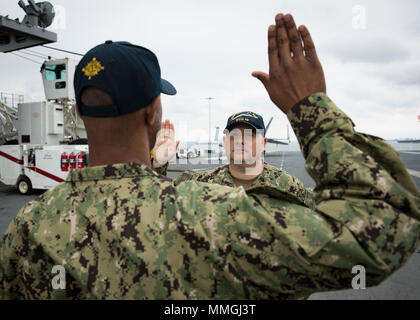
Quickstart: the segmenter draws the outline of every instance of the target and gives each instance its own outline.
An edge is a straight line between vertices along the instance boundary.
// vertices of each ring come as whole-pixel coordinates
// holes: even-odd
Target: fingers
[[[252,76],[258,79],[262,82],[268,92],[269,80],[269,75],[266,73],[259,71],[254,71],[252,74]]]
[[[174,124],[172,123],[168,120],[168,134],[169,132],[168,136],[172,139],[174,140],[175,136],[175,133]]]
[[[162,122],[161,131],[161,138],[164,139],[170,138],[173,139],[175,138],[175,131],[174,124],[169,120],[164,120],[166,121]]]
[[[164,120],[161,124],[160,130],[158,131],[156,139],[157,140],[155,146],[156,148],[156,145],[159,141],[163,139],[164,135],[165,127],[165,122]]]
[[[168,120],[165,120],[165,123],[163,133],[163,137],[166,138],[169,136],[169,128],[170,124]]]
[[[314,60],[318,59],[317,56],[314,43],[308,30],[305,26],[303,26],[303,25],[299,27],[299,32],[303,41],[304,45],[304,49],[306,58],[310,60]]]
[[[278,48],[277,44],[276,33],[276,27],[272,25],[271,24],[268,30],[268,49],[269,65],[270,69],[276,68],[280,65]]]
[[[293,18],[290,14],[288,14],[284,16],[284,18],[285,24],[289,41],[291,51],[293,52],[293,57],[298,59],[303,57],[303,50],[300,33],[298,31],[296,27],[296,25]]]
[[[278,49],[279,59],[282,64],[286,64],[291,62],[290,49],[290,45],[288,35],[285,24],[284,17],[282,14],[278,14],[275,19],[276,19],[276,40]]]
[[[166,120],[162,122],[162,124],[161,128],[165,130],[166,129],[168,124],[168,120]]]

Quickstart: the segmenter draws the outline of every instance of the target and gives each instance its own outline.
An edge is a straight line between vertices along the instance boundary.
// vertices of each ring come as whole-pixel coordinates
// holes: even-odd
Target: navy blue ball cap
[[[244,111],[235,114],[229,117],[227,123],[225,130],[229,130],[237,124],[239,123],[243,123],[250,126],[255,129],[258,130],[263,130],[264,132],[264,137],[266,132],[265,125],[263,119],[263,117],[253,112],[249,111]]]
[[[78,65],[75,72],[74,79],[74,86],[77,104],[81,115],[91,117],[116,117],[134,112],[149,105],[160,93],[171,95],[175,95],[177,92],[174,86],[169,82],[161,78],[161,72],[157,57],[153,52],[143,47],[137,46],[127,42],[119,42],[108,41],[95,47],[86,53]],[[112,99],[114,104],[106,106],[87,106],[82,104],[81,97],[83,90],[88,87],[95,87],[107,93]]]
[[[177,92],[174,86],[168,81],[164,79],[161,79],[161,92],[168,95],[175,95]]]

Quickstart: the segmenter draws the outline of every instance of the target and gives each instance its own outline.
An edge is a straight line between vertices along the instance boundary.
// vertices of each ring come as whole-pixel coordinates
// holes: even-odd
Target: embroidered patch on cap
[[[88,78],[90,81],[92,77],[98,75],[101,70],[104,70],[104,68],[98,60],[97,60],[95,56],[82,70],[86,77],[88,77]]]
[[[231,120],[235,120],[239,118],[240,117],[254,117],[252,118],[258,119],[258,117],[252,112],[243,112],[235,114],[231,117]],[[246,120],[248,120],[247,118]]]

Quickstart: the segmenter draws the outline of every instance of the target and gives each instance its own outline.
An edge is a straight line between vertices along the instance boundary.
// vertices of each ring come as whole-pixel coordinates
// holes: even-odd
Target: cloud
[[[409,49],[401,45],[396,41],[390,41],[392,40],[365,37],[357,38],[350,37],[346,39],[341,38],[334,41],[330,41],[328,45],[322,51],[339,59],[344,62],[361,62],[375,64],[385,64],[396,61],[403,61],[409,58],[411,54]]]
[[[419,126],[416,116],[419,112],[420,100],[420,58],[417,53],[420,49],[420,35],[419,0],[406,0],[403,5],[393,2],[363,0],[353,3],[322,0],[311,2],[300,0],[270,0],[259,2],[248,0],[181,0],[173,2],[158,0],[151,2],[126,0],[122,1],[78,0],[69,1],[55,0],[54,4],[62,5],[66,10],[66,29],[57,31],[59,41],[53,46],[82,53],[104,40],[125,40],[148,47],[157,54],[162,70],[162,76],[172,82],[180,93],[173,97],[162,96],[164,117],[178,123],[183,122],[188,124],[189,131],[200,130],[208,137],[208,103],[204,98],[210,96],[217,98],[212,102],[211,126],[213,131],[216,125],[223,127],[228,116],[238,111],[250,109],[262,115],[267,122],[272,115],[274,119],[270,130],[269,137],[285,137],[287,118],[271,102],[263,86],[249,74],[255,70],[268,71],[267,46],[267,28],[274,20],[274,15],[279,12],[293,12],[298,24],[306,24],[310,30],[326,74],[328,93],[336,104],[352,117],[358,128],[374,135],[388,137],[415,137],[419,135]],[[0,55],[0,91],[25,94],[25,102],[44,100],[39,67],[35,64],[8,54]],[[352,28],[352,8],[356,3],[366,7],[367,29],[357,31]],[[22,18],[23,12],[18,6],[16,0],[2,0],[3,14]],[[63,57],[61,53],[38,47],[35,51]]]
[[[404,64],[398,63],[386,65],[379,69],[374,71],[375,72],[371,71],[370,74],[383,78],[386,81],[402,86],[415,86],[420,88],[420,63],[413,62],[409,62]]]

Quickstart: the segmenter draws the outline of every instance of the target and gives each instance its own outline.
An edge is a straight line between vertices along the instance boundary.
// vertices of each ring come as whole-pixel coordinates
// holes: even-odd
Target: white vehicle
[[[88,151],[86,130],[75,109],[75,96],[73,86],[73,79],[77,61],[67,58],[56,60],[47,60],[42,64],[41,71],[46,101],[27,103],[23,103],[23,99],[19,99],[19,105],[9,105],[7,100],[0,101],[0,181],[7,185],[16,185],[19,192],[23,194],[29,193],[33,188],[40,189],[48,189],[65,180],[70,170],[86,167],[88,159]],[[5,16],[0,16],[2,37],[7,39],[0,44],[0,52],[11,52],[57,41],[57,35],[44,29],[53,23],[54,15],[53,5],[47,2],[36,3],[31,0],[27,6],[20,0],[19,5],[27,14],[21,23],[18,19],[12,20]]]
[[[56,146],[34,145],[6,145],[0,146],[0,181],[7,185],[15,186],[20,194],[30,194],[33,189],[49,189],[65,180],[70,170],[87,166],[88,158],[88,149],[87,145],[64,145]]]
[[[218,142],[203,142],[192,145],[190,149],[192,149],[197,150],[197,154],[199,157],[208,158],[216,158],[221,159],[225,154],[225,150],[223,144],[222,144]]]
[[[188,158],[186,159],[195,158],[201,155],[198,149],[196,148],[179,148],[176,154],[176,157],[177,159],[182,158]]]
[[[12,112],[13,108],[6,106],[3,102],[0,106],[0,143],[4,143],[0,147],[0,181],[7,185],[16,186],[19,193],[28,194],[34,189],[49,189],[65,180],[70,170],[87,166],[88,160],[88,149],[86,131],[81,120],[77,116],[75,109],[74,92],[72,84],[76,62],[67,58],[58,60],[49,60],[44,63],[41,70],[44,86],[46,101],[18,104],[17,115]]]
[[[218,140],[219,131],[220,127],[216,127],[216,131],[214,141],[210,142],[187,142],[186,145],[190,145],[190,147],[180,147],[177,152],[176,157],[177,159],[182,158],[187,158],[187,159],[199,157],[212,158],[216,157],[220,159],[225,155],[225,151],[223,146],[223,142]]]

